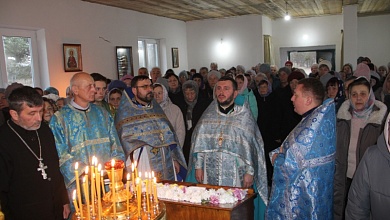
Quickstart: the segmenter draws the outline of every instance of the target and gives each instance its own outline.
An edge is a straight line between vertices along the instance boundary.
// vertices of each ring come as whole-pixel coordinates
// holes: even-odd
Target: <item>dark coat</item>
[[[390,154],[386,143],[388,142],[382,134],[377,141],[377,145],[369,148],[362,159],[356,172],[349,192],[348,201],[346,209],[346,219],[357,220],[369,219],[378,220],[388,219],[390,216],[390,210],[389,206],[390,202]]]
[[[189,104],[185,103],[184,108],[181,108],[185,125],[186,131],[185,139],[183,149],[183,153],[187,163],[188,165],[191,145],[191,139],[193,131],[197,124],[203,113],[209,105],[211,103],[206,99],[198,98],[197,102],[194,107],[192,111],[192,126],[189,130],[186,117],[187,119],[187,113],[188,105]]]
[[[348,157],[349,146],[351,134],[351,120],[352,116],[349,110],[350,106],[350,100],[346,100],[339,109],[337,116],[337,132],[336,155],[336,162],[334,184],[334,219],[344,219],[344,211],[346,206],[345,201],[348,195],[346,183],[347,179]],[[367,148],[375,144],[383,129],[383,124],[387,110],[386,106],[381,101],[375,101],[372,113],[367,121],[366,126],[362,129],[360,131],[357,144],[356,157],[356,161],[357,167],[367,149]]]
[[[180,109],[184,108],[185,104],[184,95],[181,89],[179,89],[181,90],[175,93],[169,91],[168,93],[168,97],[169,97],[173,104],[177,105]]]
[[[276,97],[274,93],[269,94],[267,97],[261,97],[257,89],[253,91],[257,101],[258,115],[257,124],[260,130],[264,143],[264,148],[266,163],[267,173],[268,185],[271,186],[273,173],[273,168],[268,154],[273,150],[279,147],[281,143],[278,143],[274,140],[278,139],[277,132],[278,134],[277,128],[278,128],[274,122],[275,117],[275,111],[274,111],[276,103]]]
[[[288,135],[302,119],[302,117],[294,111],[294,107],[291,98],[293,94],[289,85],[285,87],[279,87],[275,92],[276,99],[275,103],[274,114],[275,115],[274,119],[274,123],[278,126],[276,130],[278,131],[276,138],[283,142]]]
[[[59,159],[57,152],[53,135],[50,129],[45,123],[41,123],[41,127],[37,129],[42,148],[42,154],[43,162],[47,167],[46,172],[49,179],[43,179],[40,171],[37,171],[38,165],[38,161],[6,123],[0,129],[0,193],[1,207],[7,219],[18,220],[34,220],[53,219],[51,220],[63,219],[63,205],[69,204],[69,200],[65,186],[63,177],[59,169]],[[36,154],[39,158],[39,147],[35,131],[29,131],[24,129],[10,121],[10,125],[14,128]]]

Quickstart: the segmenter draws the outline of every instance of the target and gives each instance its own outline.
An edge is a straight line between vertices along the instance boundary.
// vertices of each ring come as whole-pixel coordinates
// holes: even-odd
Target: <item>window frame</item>
[[[0,35],[1,39],[0,48],[0,73],[2,81],[1,87],[6,88],[8,85],[8,79],[6,65],[6,59],[4,51],[3,40],[3,36],[10,37],[23,37],[30,38],[31,65],[32,75],[32,79],[33,87],[41,87],[41,73],[39,63],[38,43],[37,38],[37,31],[33,30],[14,29],[8,28],[0,28]]]

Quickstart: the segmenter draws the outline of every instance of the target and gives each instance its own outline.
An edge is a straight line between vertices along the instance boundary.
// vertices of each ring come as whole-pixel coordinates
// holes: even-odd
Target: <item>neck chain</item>
[[[19,138],[25,145],[27,148],[35,157],[39,162],[39,164],[37,170],[38,171],[40,171],[43,178],[43,179],[47,179],[47,175],[45,171],[47,168],[42,161],[43,161],[41,149],[42,149],[40,139],[37,130],[35,130],[37,136],[39,147],[39,158],[28,145],[25,141],[19,134],[20,133],[16,132],[14,128],[9,124],[9,120],[8,119],[7,123],[10,128]]]

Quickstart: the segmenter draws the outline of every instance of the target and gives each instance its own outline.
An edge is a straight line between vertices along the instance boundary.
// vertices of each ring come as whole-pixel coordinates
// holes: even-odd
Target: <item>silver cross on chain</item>
[[[43,160],[39,160],[39,168],[37,168],[37,171],[40,171],[42,176],[43,176],[43,179],[47,179],[47,175],[45,171],[46,168],[47,170],[47,166],[45,166],[43,162],[41,161]]]

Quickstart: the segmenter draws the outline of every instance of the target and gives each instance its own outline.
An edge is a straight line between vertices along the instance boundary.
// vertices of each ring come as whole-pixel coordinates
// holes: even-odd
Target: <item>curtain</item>
[[[274,65],[274,60],[273,51],[272,40],[270,35],[264,35],[264,63],[267,63],[271,65]]]

